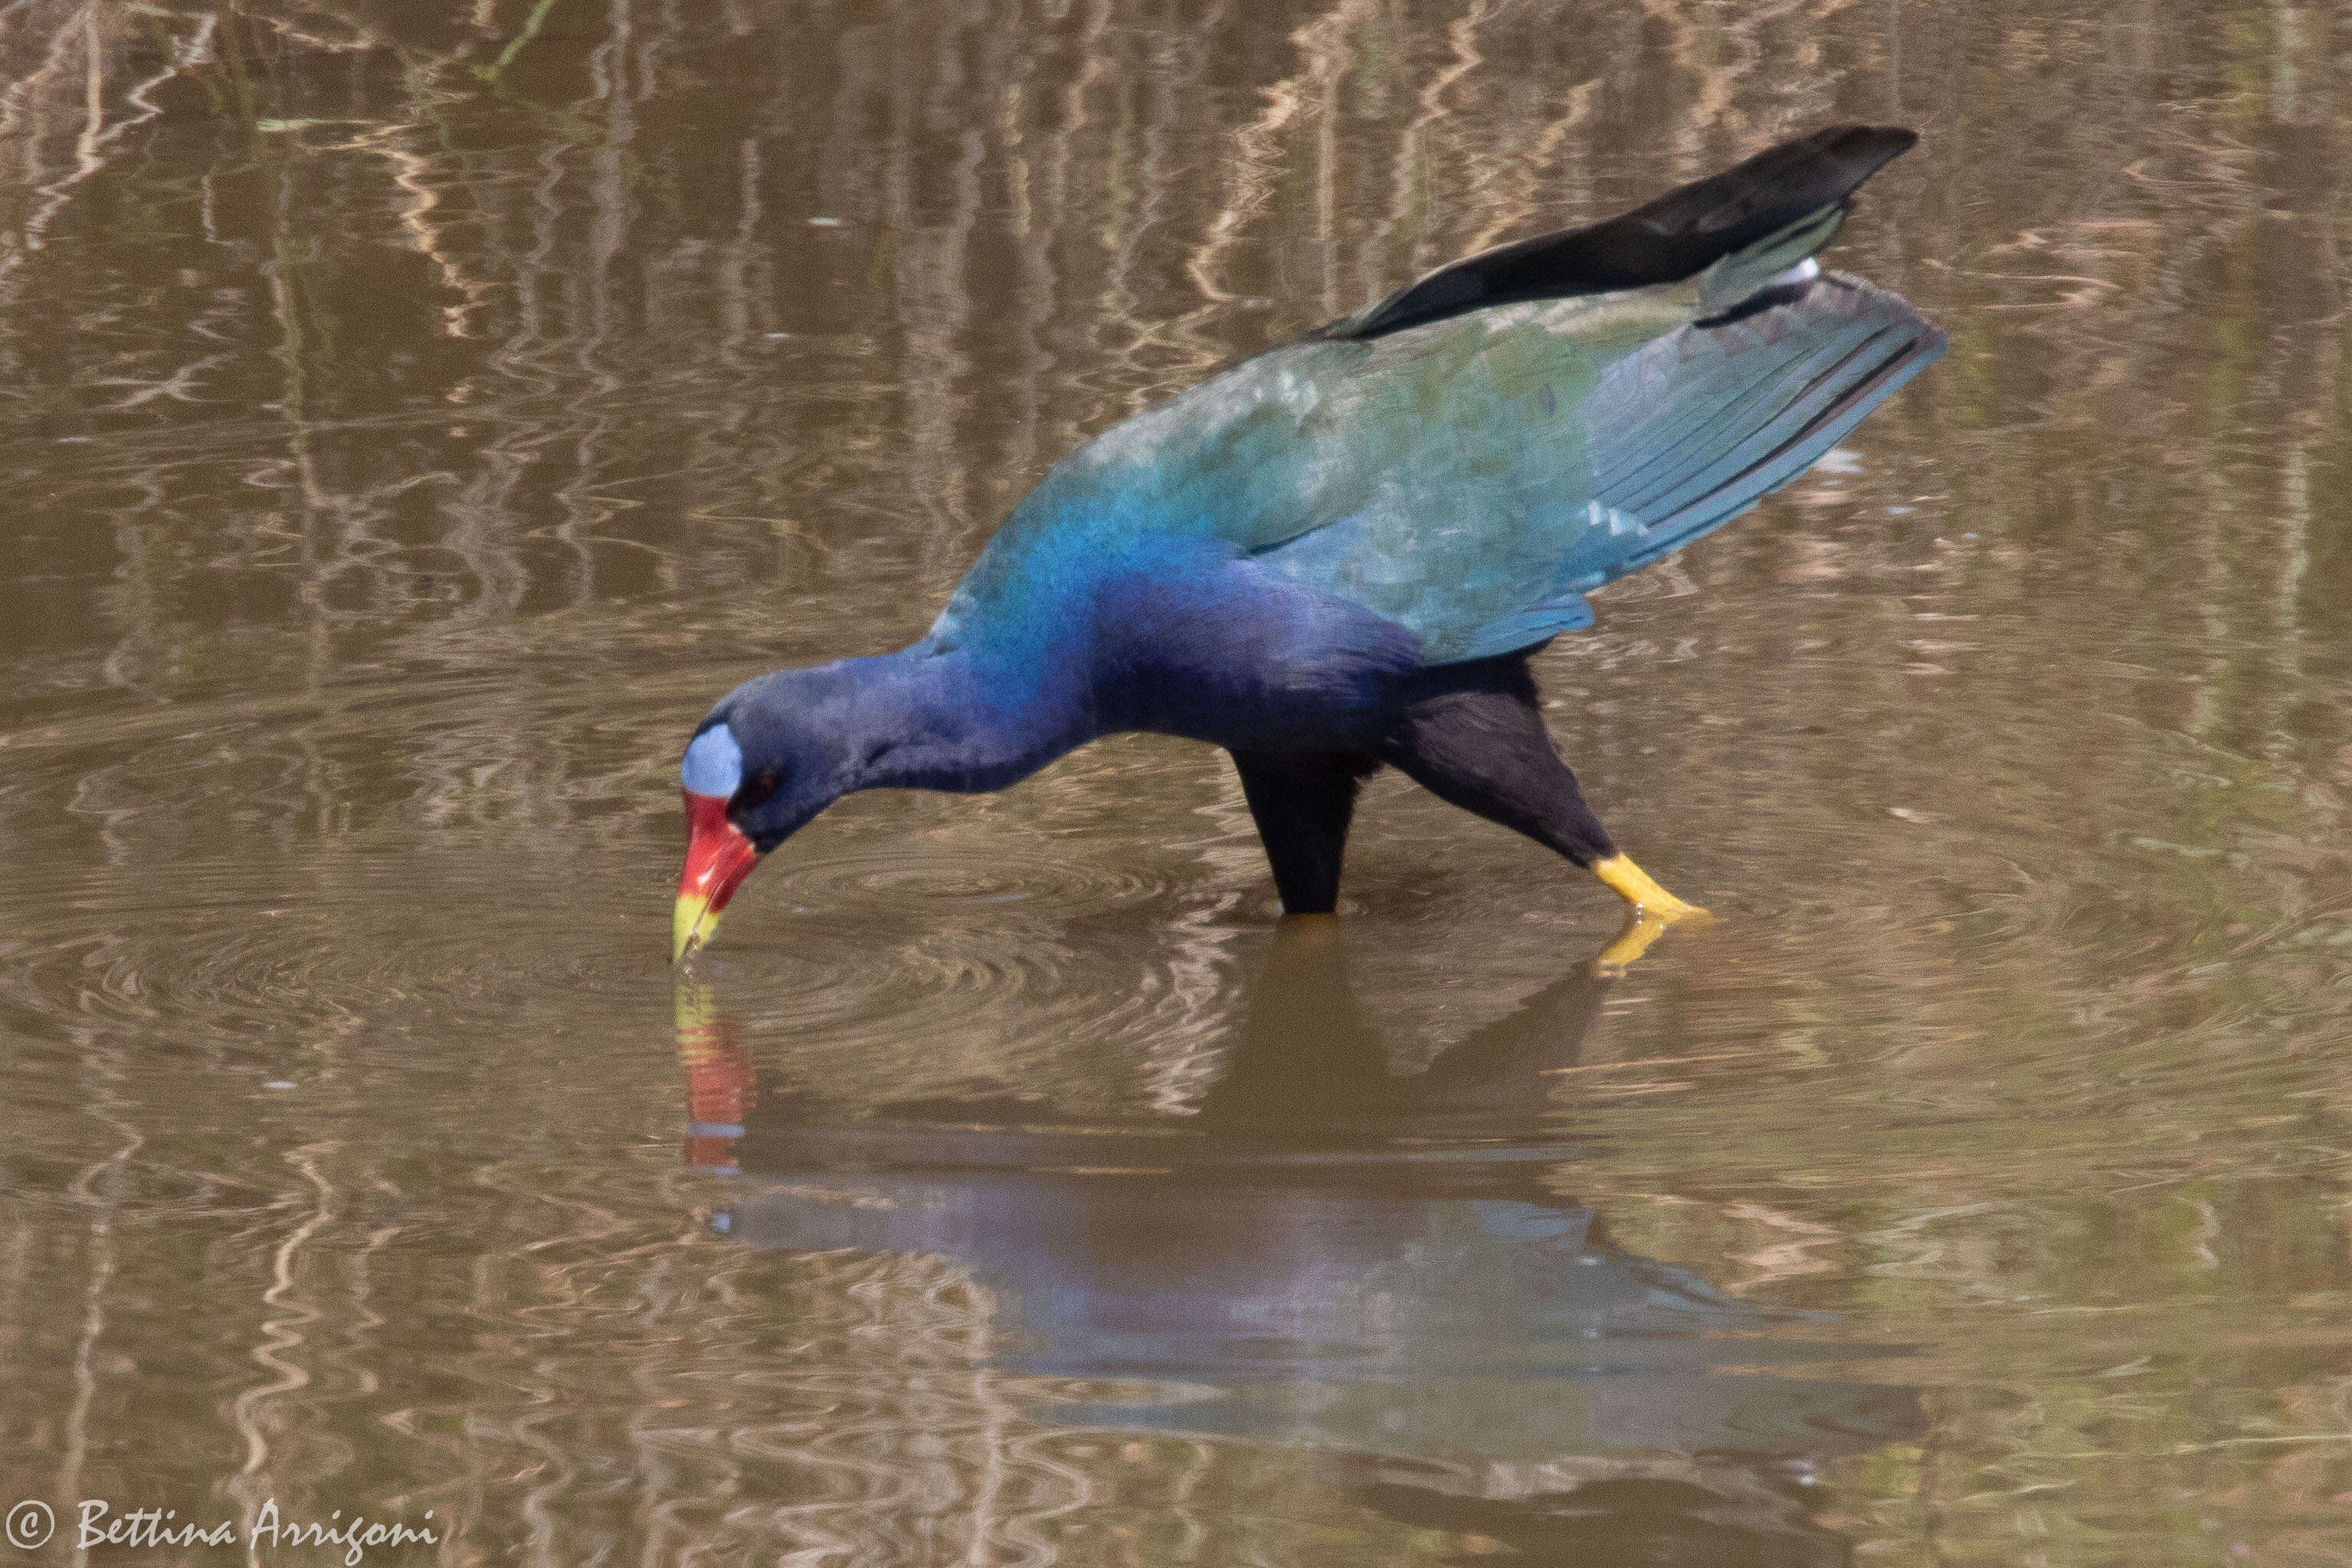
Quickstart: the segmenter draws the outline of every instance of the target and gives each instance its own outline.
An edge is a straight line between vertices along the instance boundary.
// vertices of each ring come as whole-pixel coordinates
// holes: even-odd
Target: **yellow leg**
[[[1685,903],[1666,891],[1625,855],[1620,853],[1594,863],[1592,870],[1601,882],[1643,914],[1654,917],[1663,925],[1707,913],[1704,908]]]

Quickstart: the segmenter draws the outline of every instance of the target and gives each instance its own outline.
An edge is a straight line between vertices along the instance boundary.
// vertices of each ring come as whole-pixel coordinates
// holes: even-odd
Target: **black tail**
[[[1621,216],[1581,229],[1559,232],[1489,250],[1440,269],[1369,309],[1323,329],[1318,336],[1364,340],[1492,306],[1678,282],[1824,208],[1841,206],[1872,174],[1916,143],[1917,134],[1905,128],[1834,127],[1774,147],[1710,178],[1687,185]]]

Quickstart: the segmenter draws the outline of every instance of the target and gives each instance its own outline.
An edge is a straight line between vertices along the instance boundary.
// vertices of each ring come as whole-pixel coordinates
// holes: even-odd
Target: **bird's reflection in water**
[[[1729,1298],[1690,1271],[1612,1246],[1600,1216],[1552,1190],[1573,1150],[1552,1134],[1547,1072],[1574,1064],[1614,966],[1590,963],[1411,1076],[1398,1076],[1354,998],[1339,923],[1313,917],[1284,922],[1249,993],[1240,1037],[1196,1115],[1124,1128],[1055,1126],[1034,1102],[899,1104],[852,1114],[800,1096],[753,1105],[751,1065],[703,991],[682,994],[679,1031],[692,1102],[688,1159],[744,1173],[746,1191],[714,1224],[748,1247],[932,1254],[965,1268],[993,1299],[1000,1369],[1117,1383],[1117,1395],[1054,1413],[1076,1424],[1312,1448],[1352,1495],[1402,1523],[1476,1534],[1484,1560],[1654,1564],[1833,1564],[1850,1560],[1845,1541],[1817,1522],[1816,1463],[1912,1435],[1921,1423],[1914,1389],[1758,1371],[1824,1354],[1795,1331],[1808,1320]]]

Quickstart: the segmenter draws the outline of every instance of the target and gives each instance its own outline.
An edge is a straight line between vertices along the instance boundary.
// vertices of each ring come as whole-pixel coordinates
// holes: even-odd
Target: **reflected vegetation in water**
[[[1491,1560],[2341,1564],[2352,1489],[2352,528],[2343,348],[2352,27],[2315,5],[1486,0],[1422,5],[293,0],[0,5],[0,1501],[445,1521],[451,1561],[1407,1564]],[[1475,246],[1615,211],[1786,135],[1846,120],[1919,127],[1839,255],[1950,330],[1952,353],[1812,475],[1729,531],[1600,596],[1600,623],[1541,660],[1553,725],[1612,831],[1719,919],[1601,983],[1613,902],[1504,833],[1376,784],[1354,833],[1342,958],[1279,931],[1244,801],[1206,749],[1135,738],[1089,747],[1002,798],[866,797],[829,813],[751,884],[680,1066],[665,944],[681,742],[712,691],[771,666],[907,642],[1010,503],[1078,440],[1231,356],[1339,314]]]

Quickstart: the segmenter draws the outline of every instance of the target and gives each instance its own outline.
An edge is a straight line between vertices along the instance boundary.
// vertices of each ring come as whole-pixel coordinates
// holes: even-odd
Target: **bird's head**
[[[848,710],[855,695],[840,664],[782,671],[747,682],[721,699],[699,726],[685,752],[680,772],[689,837],[674,912],[673,961],[711,938],[729,901],[762,856],[855,787],[856,750]]]

